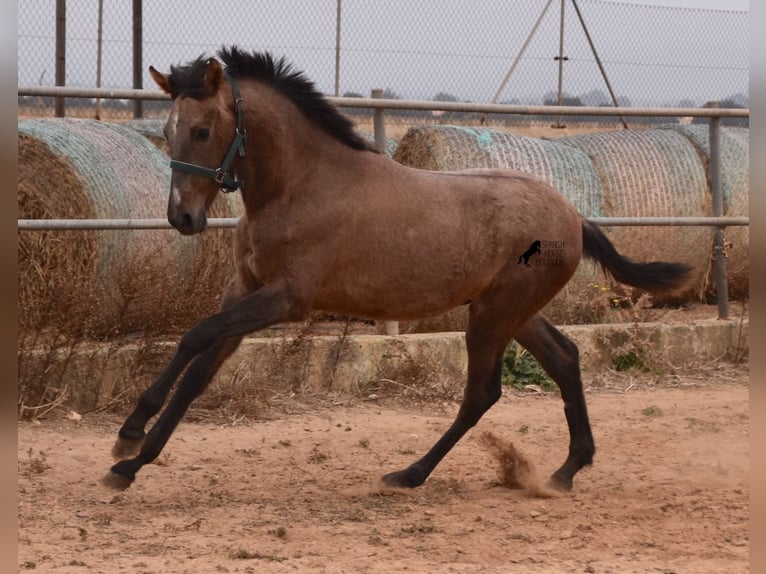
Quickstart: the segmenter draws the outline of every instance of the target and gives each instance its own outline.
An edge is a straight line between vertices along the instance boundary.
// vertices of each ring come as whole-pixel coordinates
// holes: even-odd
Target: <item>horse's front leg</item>
[[[126,441],[141,441],[136,435],[143,432],[143,424],[162,407],[157,405],[157,400],[163,391],[167,395],[174,382],[186,366],[194,359],[167,406],[143,441],[137,456],[116,463],[102,481],[107,486],[121,490],[130,486],[141,467],[153,461],[160,453],[191,403],[206,387],[222,363],[235,349],[244,335],[283,321],[300,319],[304,314],[281,287],[265,286],[259,290],[215,315],[198,323],[184,335],[173,358],[152,387],[149,397],[131,415],[121,429],[115,451],[124,452]]]
[[[159,412],[165,402],[180,371],[176,372],[177,366],[169,365],[163,373],[147,388],[140,394],[136,407],[123,424],[118,434],[118,438],[112,449],[112,455],[117,460],[124,460],[135,456],[139,453],[145,437],[145,427],[149,420]],[[213,376],[218,367],[237,347],[239,340],[232,340],[225,348],[211,352],[203,359],[204,355],[197,360],[209,366],[198,365],[197,370],[204,372],[210,371],[209,378]],[[237,278],[230,282],[224,294],[218,312],[225,310],[244,298],[248,293]]]

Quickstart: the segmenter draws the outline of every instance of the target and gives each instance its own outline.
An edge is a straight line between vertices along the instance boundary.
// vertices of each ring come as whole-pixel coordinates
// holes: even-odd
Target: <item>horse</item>
[[[571,490],[576,472],[592,463],[595,448],[582,384],[577,346],[539,312],[571,278],[582,257],[593,260],[617,281],[648,292],[673,292],[684,285],[691,269],[673,262],[635,262],[620,254],[599,227],[579,214],[559,191],[528,174],[502,169],[473,169],[449,172],[419,170],[399,164],[377,150],[354,130],[354,124],[326,99],[306,76],[283,57],[224,46],[212,57],[171,66],[167,75],[150,66],[151,77],[173,102],[164,131],[168,143],[172,173],[167,214],[170,224],[183,235],[201,234],[207,226],[206,211],[220,191],[241,193],[244,211],[234,231],[235,271],[216,313],[197,322],[181,337],[172,359],[141,396],[122,425],[112,451],[116,461],[101,482],[118,491],[130,487],[140,469],[158,456],[191,403],[199,396],[245,335],[281,322],[302,321],[314,310],[381,321],[414,320],[436,315],[460,305],[469,305],[465,339],[469,364],[463,398],[453,423],[426,454],[404,469],[385,474],[381,481],[390,487],[413,488],[423,484],[441,460],[501,396],[501,368],[504,351],[512,338],[529,351],[560,388],[570,440],[567,457],[547,482],[561,491]],[[538,240],[561,246],[555,259],[543,258],[528,268],[516,262]],[[165,407],[147,434],[147,422],[161,411]]]

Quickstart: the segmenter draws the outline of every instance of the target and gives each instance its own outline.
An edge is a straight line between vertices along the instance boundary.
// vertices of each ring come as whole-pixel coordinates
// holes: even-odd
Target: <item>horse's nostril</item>
[[[169,210],[168,219],[173,227],[183,234],[191,234],[195,232],[195,221],[191,214],[187,212],[181,213],[170,211]]]

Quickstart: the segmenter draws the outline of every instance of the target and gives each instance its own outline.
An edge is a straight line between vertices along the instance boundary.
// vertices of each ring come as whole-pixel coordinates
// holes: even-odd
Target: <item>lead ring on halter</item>
[[[221,192],[228,193],[244,188],[244,181],[229,173],[230,165],[237,153],[243,158],[245,153],[247,138],[244,116],[243,100],[236,79],[224,68],[224,75],[231,87],[235,105],[235,117],[236,125],[234,137],[224,158],[219,167],[215,169],[176,160],[170,160],[170,169],[211,178],[221,185]]]

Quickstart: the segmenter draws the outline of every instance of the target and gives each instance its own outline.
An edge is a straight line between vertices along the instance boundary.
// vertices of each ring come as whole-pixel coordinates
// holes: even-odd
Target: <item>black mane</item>
[[[275,59],[270,53],[246,52],[234,46],[229,48],[223,47],[218,51],[218,55],[232,76],[251,78],[266,83],[293,101],[304,114],[322,128],[325,132],[334,136],[347,145],[358,150],[377,151],[373,144],[360,135],[354,130],[353,123],[328,102],[311,81],[301,72],[296,70],[283,58]],[[172,66],[168,80],[173,100],[181,94],[201,100],[204,96],[204,76],[208,60],[203,57],[199,57],[185,66]]]

